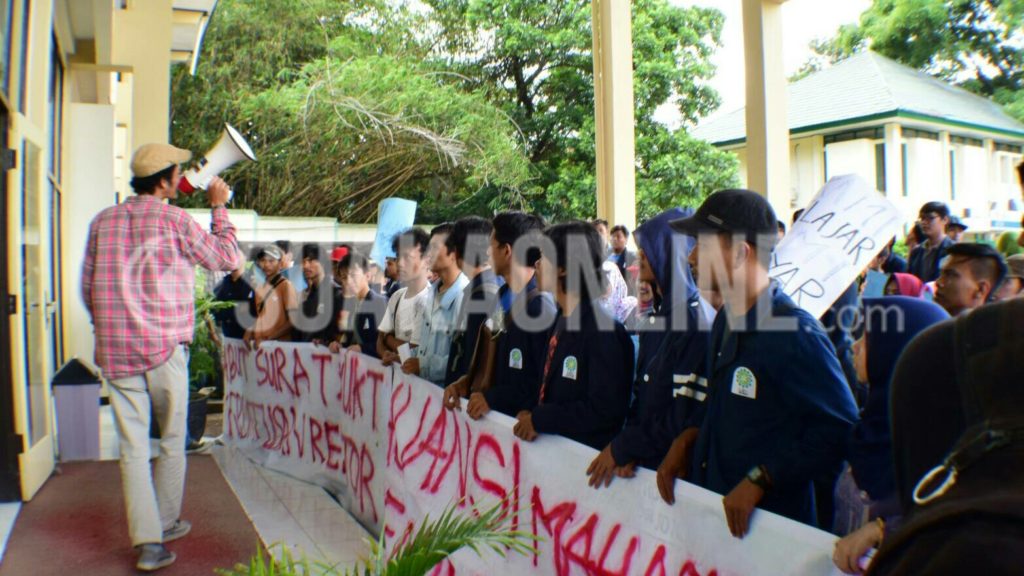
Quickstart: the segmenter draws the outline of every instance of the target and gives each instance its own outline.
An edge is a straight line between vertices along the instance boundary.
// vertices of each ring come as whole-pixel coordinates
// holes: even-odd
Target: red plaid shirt
[[[212,209],[211,233],[206,232],[186,211],[148,195],[137,195],[102,212],[91,222],[82,274],[82,295],[93,322],[96,340],[95,359],[107,379],[118,379],[141,374],[167,361],[176,345],[192,341],[194,324],[194,266],[199,265],[212,270],[230,271],[236,266],[239,252],[234,228],[224,207]]]

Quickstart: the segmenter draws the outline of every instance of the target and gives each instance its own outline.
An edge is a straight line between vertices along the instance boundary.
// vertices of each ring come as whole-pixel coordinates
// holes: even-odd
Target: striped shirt
[[[212,210],[211,233],[206,232],[187,212],[150,195],[136,195],[117,205],[105,209],[91,223],[82,272],[82,296],[92,319],[96,340],[95,359],[107,379],[117,379],[141,374],[167,361],[176,346],[192,341],[194,324],[194,266],[199,265],[212,270],[228,271],[236,266],[239,252],[234,228],[229,221],[227,210],[221,206]]]

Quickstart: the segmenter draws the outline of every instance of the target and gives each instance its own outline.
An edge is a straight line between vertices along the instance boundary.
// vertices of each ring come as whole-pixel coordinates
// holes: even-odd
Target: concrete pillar
[[[777,213],[786,214],[790,212],[792,204],[790,184],[789,137],[787,118],[787,81],[783,69],[782,22],[782,4],[787,0],[743,0],[744,41],[746,80],[746,130],[748,161],[747,179],[749,188],[767,196]]]
[[[597,215],[613,224],[624,224],[631,230],[635,227],[636,213],[635,186],[635,155],[633,69],[630,2],[626,0],[592,0],[594,83],[595,90]]]
[[[939,190],[935,191],[936,198],[941,198],[950,206],[951,212],[960,215],[959,202],[953,202],[951,196],[952,185],[949,153],[951,149],[950,138],[950,133],[947,131],[939,131],[939,144],[940,154],[939,161],[936,166],[940,170],[939,177]]]
[[[1000,210],[1008,208],[1008,206],[1004,199],[998,178],[998,166],[995,153],[995,142],[992,138],[983,139],[983,147],[985,156],[984,171],[984,179],[981,188],[983,190],[988,191],[988,200],[997,200],[996,210]],[[991,194],[998,189],[999,193]]]
[[[886,197],[899,203],[904,196],[903,178],[902,130],[901,125],[894,123],[884,125],[884,140]]]
[[[115,8],[113,14],[112,41],[112,64],[133,66],[131,114],[128,149],[133,150],[140,145],[150,142],[167,142],[169,134],[171,49],[173,26],[173,0],[147,0],[143,2],[132,2],[127,9]],[[123,103],[118,102],[119,109]]]

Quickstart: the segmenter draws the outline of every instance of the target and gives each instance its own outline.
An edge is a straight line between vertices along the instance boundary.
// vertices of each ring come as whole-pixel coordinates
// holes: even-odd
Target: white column
[[[595,89],[597,216],[607,220],[613,225],[622,224],[633,230],[636,220],[633,68],[631,26],[631,9],[629,0],[594,0],[592,5],[594,85]]]
[[[778,214],[789,214],[791,207],[789,137],[787,118],[787,83],[783,69],[782,24],[782,4],[786,0],[743,0],[744,45],[746,76],[746,131],[748,159],[748,188],[766,195]]]
[[[886,173],[885,178],[887,198],[898,202],[904,197],[903,180],[902,127],[896,123],[885,124],[884,131],[885,165]]]
[[[934,192],[936,199],[941,199],[949,205],[952,214],[960,215],[959,205],[960,201],[953,202],[951,198],[950,158],[948,153],[951,149],[950,140],[950,133],[947,131],[939,131],[939,141],[940,157],[937,166],[940,170],[939,179],[940,185],[940,189]]]

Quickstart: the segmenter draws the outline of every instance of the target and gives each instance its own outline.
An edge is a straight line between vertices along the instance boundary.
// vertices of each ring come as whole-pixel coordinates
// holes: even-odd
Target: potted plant
[[[276,557],[259,550],[248,564],[239,564],[229,570],[216,570],[222,576],[424,576],[438,564],[462,548],[469,548],[482,557],[488,550],[504,558],[508,552],[526,555],[538,553],[531,541],[537,542],[541,539],[527,532],[509,530],[508,523],[511,516],[503,502],[481,512],[477,510],[465,515],[455,513],[458,503],[452,503],[436,520],[426,516],[414,536],[390,553],[386,550],[383,534],[378,540],[370,540],[371,549],[369,557],[356,566],[344,567],[317,562],[311,563],[307,558],[295,559],[285,545],[274,545],[280,550]]]
[[[189,399],[187,429],[189,437],[193,442],[201,439],[205,430],[208,402],[211,396],[223,387],[223,379],[220,361],[220,344],[213,317],[213,311],[234,307],[234,302],[218,302],[206,287],[206,272],[198,267],[195,278],[194,327],[194,336],[189,348],[188,370],[189,374]],[[160,437],[158,422],[154,417],[151,421],[151,438]]]

